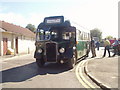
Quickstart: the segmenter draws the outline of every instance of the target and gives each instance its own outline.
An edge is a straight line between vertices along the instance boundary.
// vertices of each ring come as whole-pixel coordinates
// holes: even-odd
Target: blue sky
[[[36,2],[18,2],[20,3],[16,2],[6,2],[1,4],[6,7],[5,11],[2,12],[6,13],[9,12],[13,12],[23,14],[28,14],[32,12],[34,13],[35,12],[40,13],[40,12],[48,14],[46,13],[52,13],[57,12],[55,11],[58,10],[53,8],[56,8],[58,6],[56,5],[60,6],[57,4],[53,3],[55,4],[53,6],[52,3],[47,3],[41,2],[43,3],[38,2],[40,3]],[[54,9],[54,10],[54,12],[50,10],[53,10]]]
[[[75,25],[73,22],[79,24],[79,28],[83,28],[84,27],[89,30],[96,28],[100,29],[103,33],[103,37],[110,35],[115,36],[113,37],[118,36],[118,14],[118,1],[120,0],[1,0],[0,7],[0,20],[4,20],[4,21],[25,27],[28,23],[32,23],[33,24],[37,27],[38,24],[43,21],[43,18],[47,16],[52,16],[61,15],[65,16],[65,19],[68,19]]]
[[[5,7],[4,11],[1,11],[5,13],[12,12],[25,15],[27,14],[34,13],[40,13],[49,14],[53,14],[53,15],[57,13],[60,14],[64,14],[64,12],[68,13],[66,12],[71,9],[73,7],[76,7],[76,9],[79,9],[75,6],[77,6],[81,5],[82,7],[82,4],[86,2],[86,0],[83,1],[85,2],[79,3],[75,2],[71,0],[66,0],[62,1],[58,0],[54,1],[56,0],[50,0],[46,1],[42,0],[44,1],[32,2],[3,2],[0,4],[4,7]]]

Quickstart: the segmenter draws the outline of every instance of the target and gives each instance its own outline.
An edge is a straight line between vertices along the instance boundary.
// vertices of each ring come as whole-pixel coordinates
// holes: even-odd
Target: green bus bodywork
[[[80,41],[76,41],[79,43],[76,45],[77,51],[77,59],[85,55],[87,50],[87,44],[86,46],[87,42],[82,40]]]

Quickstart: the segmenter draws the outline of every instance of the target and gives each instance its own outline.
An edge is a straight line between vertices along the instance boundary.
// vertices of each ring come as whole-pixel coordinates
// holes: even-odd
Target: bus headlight
[[[65,52],[65,48],[60,48],[59,51],[60,53],[64,53]]]
[[[38,51],[36,52],[41,53],[44,51],[41,49],[42,48],[38,49]]]
[[[74,50],[77,48],[74,46],[73,49]]]

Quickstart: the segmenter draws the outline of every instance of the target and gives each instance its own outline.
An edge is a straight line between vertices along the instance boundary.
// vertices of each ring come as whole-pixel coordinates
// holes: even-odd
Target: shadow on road
[[[55,74],[56,74],[64,72],[70,70],[65,64],[63,64],[61,65],[56,63],[46,64],[45,67],[41,68],[38,67],[35,62],[31,63],[26,65],[13,68],[2,71],[2,82],[0,82],[0,83],[11,82],[19,82],[24,81],[38,75]]]

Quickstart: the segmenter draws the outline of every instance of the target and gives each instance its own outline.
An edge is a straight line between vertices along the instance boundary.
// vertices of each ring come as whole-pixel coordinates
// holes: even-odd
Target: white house
[[[7,55],[9,49],[10,50],[14,51],[14,54],[20,54],[34,52],[35,48],[35,34],[26,28],[25,28],[15,25],[2,21],[0,21],[0,56]]]

